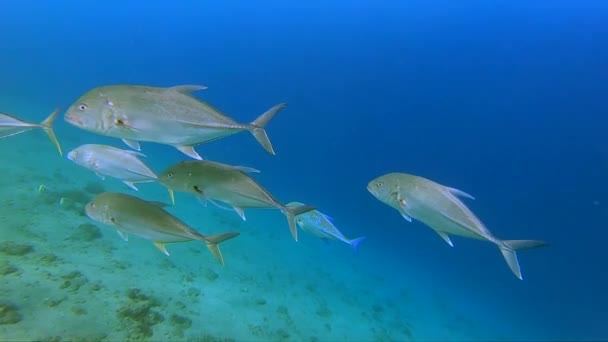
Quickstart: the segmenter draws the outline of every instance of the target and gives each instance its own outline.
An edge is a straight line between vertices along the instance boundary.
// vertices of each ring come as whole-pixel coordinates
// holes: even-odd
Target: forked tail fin
[[[207,247],[217,260],[223,267],[224,264],[224,260],[218,245],[220,243],[233,238],[241,234],[237,232],[229,232],[227,233],[218,234],[212,235],[204,235],[204,241]]]
[[[315,207],[307,205],[298,205],[296,206],[283,206],[282,211],[286,217],[288,221],[290,231],[295,241],[298,241],[297,227],[295,221],[295,216],[317,209]]]
[[[63,155],[61,147],[57,139],[53,130],[52,126],[56,118],[60,111],[60,109],[58,108],[52,113],[43,121],[40,124],[50,139],[56,147],[61,155]]]
[[[286,103],[281,103],[276,105],[265,112],[252,122],[250,124],[250,132],[255,138],[264,148],[267,152],[273,155],[275,154],[275,152],[265,130],[265,127],[272,118],[281,110],[286,107]]]
[[[352,247],[353,248],[355,253],[357,253],[359,244],[367,238],[364,236],[360,236],[362,237],[355,238],[350,240],[349,243]]]
[[[543,247],[549,245],[546,242],[537,240],[502,240],[498,246],[504,258],[511,270],[515,275],[515,276],[521,280],[523,279],[521,272],[520,266],[517,259],[516,250],[520,250],[536,248]]]

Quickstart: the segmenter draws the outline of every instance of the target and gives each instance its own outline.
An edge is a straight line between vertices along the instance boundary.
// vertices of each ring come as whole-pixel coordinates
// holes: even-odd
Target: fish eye
[[[385,184],[381,181],[379,181],[375,184],[379,187],[381,187]]]
[[[87,109],[87,105],[85,104],[80,104],[78,107],[79,110],[83,111]]]
[[[167,175],[167,176],[169,179],[173,179],[174,178],[174,174],[171,172],[170,171]]]

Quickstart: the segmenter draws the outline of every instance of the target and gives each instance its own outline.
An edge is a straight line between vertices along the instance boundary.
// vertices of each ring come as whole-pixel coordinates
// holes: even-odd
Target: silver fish
[[[34,123],[26,121],[4,113],[0,113],[0,138],[3,138],[15,135],[34,129],[43,129],[62,156],[62,149],[53,131],[52,126],[60,110],[56,109],[53,113],[40,123]]]
[[[150,202],[129,195],[118,193],[106,192],[98,195],[85,206],[86,215],[93,220],[114,227],[121,238],[127,242],[129,233],[153,242],[160,251],[169,256],[165,244],[190,241],[195,240],[203,242],[221,265],[225,264],[218,246],[219,243],[238,236],[238,232],[232,232],[214,235],[204,235],[196,231],[180,220],[162,209],[158,203]]]
[[[457,196],[473,199],[471,195],[457,189],[445,186],[424,178],[404,173],[390,173],[379,177],[369,182],[367,188],[377,199],[395,209],[407,220],[411,222],[412,218],[420,221],[431,228],[452,247],[453,245],[449,235],[456,235],[476,239],[488,241],[497,245],[511,270],[519,279],[523,279],[515,250],[543,247],[547,245],[545,241],[529,240],[501,240],[495,237],[484,225]]]
[[[197,145],[219,139],[244,131],[249,131],[265,149],[269,153],[274,155],[275,153],[264,128],[274,115],[286,106],[283,102],[273,107],[248,124],[239,123],[208,104],[194,97],[191,92],[206,89],[203,85],[183,85],[166,88],[135,85],[109,85],[92,89],[80,97],[65,113],[65,120],[69,123],[85,130],[102,135],[119,138],[133,149],[140,150],[139,141],[149,141],[173,146],[185,154],[195,159],[203,159],[193,148]]]
[[[219,162],[187,160],[172,165],[160,174],[158,179],[161,184],[168,188],[170,192],[179,191],[193,194],[203,202],[209,201],[221,207],[216,201],[220,201],[231,206],[240,217],[245,220],[244,208],[278,208],[286,217],[293,237],[297,242],[297,231],[295,221],[295,216],[312,210],[315,208],[307,205],[289,208],[280,202],[252,178],[246,172],[259,172],[252,168],[223,164]]]
[[[106,176],[118,179],[134,190],[138,190],[134,183],[138,183],[153,182],[157,180],[157,175],[138,157],[146,157],[141,153],[128,150],[124,150],[105,145],[91,144],[85,144],[74,149],[68,153],[67,158],[79,165],[93,171],[102,179]]]
[[[357,251],[359,244],[367,238],[364,236],[352,239],[345,237],[333,223],[331,218],[325,214],[317,210],[313,210],[302,214],[296,215],[296,224],[303,230],[313,235],[323,239],[339,240],[351,246],[356,251]],[[298,202],[289,202],[286,207],[295,207],[302,206],[305,204]]]

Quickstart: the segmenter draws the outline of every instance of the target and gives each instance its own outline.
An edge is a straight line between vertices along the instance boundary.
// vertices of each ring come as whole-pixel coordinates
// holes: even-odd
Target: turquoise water
[[[132,236],[125,243],[112,228],[86,218],[82,206],[102,191],[122,192],[152,201],[169,201],[165,188],[155,183],[141,184],[137,193],[115,179],[104,179],[64,158],[68,150],[89,142],[128,149],[120,140],[84,132],[58,118],[54,128],[65,154],[61,157],[40,129],[0,140],[0,340],[15,340],[332,341],[607,340],[605,224],[607,196],[606,111],[608,26],[604,24],[608,9],[602,2],[432,2],[284,2],[270,1],[230,3],[190,2],[6,2],[0,5],[0,111],[39,123],[58,105],[64,110],[90,88],[111,84],[141,84],[166,87],[182,84],[203,84],[210,88],[195,94],[241,122],[249,122],[278,102],[289,103],[266,127],[277,154],[271,157],[247,132],[196,147],[205,159],[260,169],[253,177],[281,201],[309,203],[328,215],[347,237],[367,236],[356,253],[343,242],[322,240],[300,230],[298,243],[291,238],[284,216],[278,210],[247,210],[247,221],[212,205],[204,206],[191,196],[177,193],[177,204],[167,210],[204,234],[238,230],[239,237],[221,244],[226,266],[219,266],[200,242],[169,244],[170,257],[163,255],[148,241]],[[365,188],[370,179],[389,172],[413,173],[471,193],[477,200],[463,200],[499,239],[545,239],[550,247],[518,253],[525,280],[516,279],[492,244],[453,236],[453,249],[419,221],[407,222],[394,210],[376,200]],[[171,147],[143,142],[144,161],[157,172],[186,157]]]

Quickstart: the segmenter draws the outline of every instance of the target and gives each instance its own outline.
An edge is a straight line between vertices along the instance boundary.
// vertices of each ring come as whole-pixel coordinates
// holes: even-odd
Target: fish
[[[409,174],[395,172],[386,174],[371,180],[367,186],[367,190],[380,201],[397,210],[403,218],[410,222],[415,219],[423,223],[432,229],[449,245],[453,247],[453,243],[450,237],[452,235],[487,241],[497,246],[514,275],[521,280],[523,279],[521,269],[517,258],[516,251],[547,246],[548,242],[537,240],[501,240],[494,236],[463,202],[458,197],[474,199],[470,194],[452,187],[445,186],[425,178]]]
[[[317,210],[313,210],[296,216],[296,224],[303,230],[313,235],[323,239],[339,240],[351,246],[354,250],[356,252],[360,243],[367,238],[364,236],[352,239],[345,237],[333,223],[331,218],[325,214]],[[305,204],[298,202],[289,202],[286,207],[295,207],[302,206]]]
[[[108,85],[95,88],[85,93],[70,106],[64,116],[65,121],[83,130],[110,137],[120,138],[128,146],[140,152],[140,141],[153,142],[172,146],[191,158],[202,160],[201,156],[195,151],[194,146],[223,138],[244,131],[249,131],[268,153],[276,155],[265,129],[266,125],[281,110],[286,107],[286,103],[278,103],[249,124],[239,123],[205,102],[195,97],[192,93],[208,88],[201,85],[182,85],[170,87],[157,87],[123,84],[125,85]]]
[[[222,208],[226,208],[215,201],[220,201],[229,205],[242,219],[246,220],[244,208],[277,208],[286,216],[290,231],[295,241],[299,241],[295,221],[295,216],[316,209],[312,206],[307,205],[288,207],[281,203],[263,187],[247,174],[260,171],[249,167],[236,166],[205,160],[184,160],[176,163],[159,174],[158,181],[166,187],[170,193],[176,191],[189,193],[195,195],[203,204],[210,202]],[[175,203],[173,195],[171,202]]]
[[[158,176],[138,157],[145,157],[145,155],[139,152],[129,150],[125,150],[106,145],[92,144],[84,144],[72,150],[67,154],[67,158],[77,164],[95,172],[99,177],[103,179],[107,176],[121,180],[125,184],[133,190],[138,191],[135,183],[155,182]]]
[[[0,113],[0,138],[3,138],[19,134],[34,129],[43,129],[57,149],[60,155],[63,155],[62,149],[52,128],[52,126],[60,110],[56,109],[43,121],[39,123],[34,123],[20,119],[5,113]]]
[[[213,235],[203,235],[163,209],[162,204],[146,201],[137,197],[121,193],[105,192],[96,196],[85,205],[85,213],[92,220],[115,228],[118,234],[124,241],[128,241],[129,233],[150,241],[165,255],[170,256],[165,245],[171,243],[185,242],[194,240],[203,242],[219,263],[224,266],[224,260],[220,250],[218,244],[238,236],[239,232],[230,232]]]

